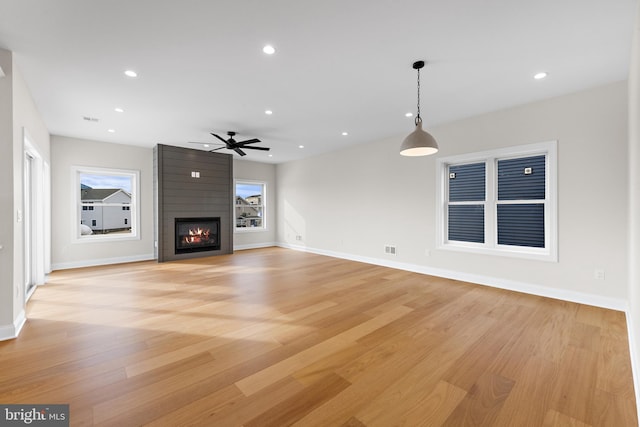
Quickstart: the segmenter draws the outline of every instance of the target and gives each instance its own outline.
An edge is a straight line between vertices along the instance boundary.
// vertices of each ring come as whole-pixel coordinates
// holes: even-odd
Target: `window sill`
[[[140,240],[139,236],[135,234],[125,235],[112,235],[88,235],[80,237],[75,237],[71,243],[87,243],[108,242],[123,241]]]
[[[241,234],[246,233],[248,233],[265,232],[269,230],[267,228],[255,227],[248,227],[244,228],[235,228],[233,232]]]

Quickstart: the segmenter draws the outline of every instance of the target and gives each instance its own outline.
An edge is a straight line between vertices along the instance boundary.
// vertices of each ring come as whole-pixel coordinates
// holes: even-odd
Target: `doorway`
[[[25,130],[24,135],[24,156],[23,179],[24,185],[22,217],[24,234],[24,294],[25,302],[30,298],[37,286],[45,282],[45,275],[49,264],[45,258],[49,252],[47,248],[49,244],[49,222],[45,219],[50,215],[49,196],[49,167]]]

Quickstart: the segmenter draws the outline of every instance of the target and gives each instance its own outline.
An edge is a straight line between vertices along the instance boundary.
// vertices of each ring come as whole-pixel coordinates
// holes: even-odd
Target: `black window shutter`
[[[545,248],[545,235],[544,204],[540,203],[532,204],[499,204],[497,207],[498,239],[498,244],[541,248]]]
[[[544,155],[530,157],[504,160],[498,160],[498,200],[502,201],[509,200],[545,200],[545,169],[546,163]]]
[[[448,205],[448,212],[449,225],[448,230],[448,240],[480,243],[484,243],[484,205]]]
[[[485,162],[472,164],[449,166],[449,202],[474,201],[485,201]]]

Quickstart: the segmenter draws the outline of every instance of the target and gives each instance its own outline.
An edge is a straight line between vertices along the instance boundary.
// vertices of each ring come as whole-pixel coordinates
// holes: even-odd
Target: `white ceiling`
[[[413,120],[404,113],[416,111],[416,73],[410,65],[421,58],[429,63],[422,72],[422,115],[426,128],[440,123],[626,79],[637,0],[350,0],[217,0],[0,0],[0,47],[11,50],[51,134],[151,147],[158,143],[201,148],[186,141],[217,142],[208,132],[224,135],[228,130],[238,131],[237,139],[260,138],[272,152],[248,151],[247,160],[278,163],[394,136],[400,140],[413,129]],[[266,43],[278,49],[272,57],[261,52]],[[135,80],[122,75],[127,68],[140,73]],[[550,74],[540,82],[531,77],[541,70]],[[98,123],[84,120],[84,116],[98,118]],[[115,106],[125,109],[124,113],[114,112]]]

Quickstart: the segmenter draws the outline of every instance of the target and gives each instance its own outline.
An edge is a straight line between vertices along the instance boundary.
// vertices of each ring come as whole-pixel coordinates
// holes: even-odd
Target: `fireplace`
[[[175,218],[175,254],[220,250],[220,217],[202,217],[200,218]]]

